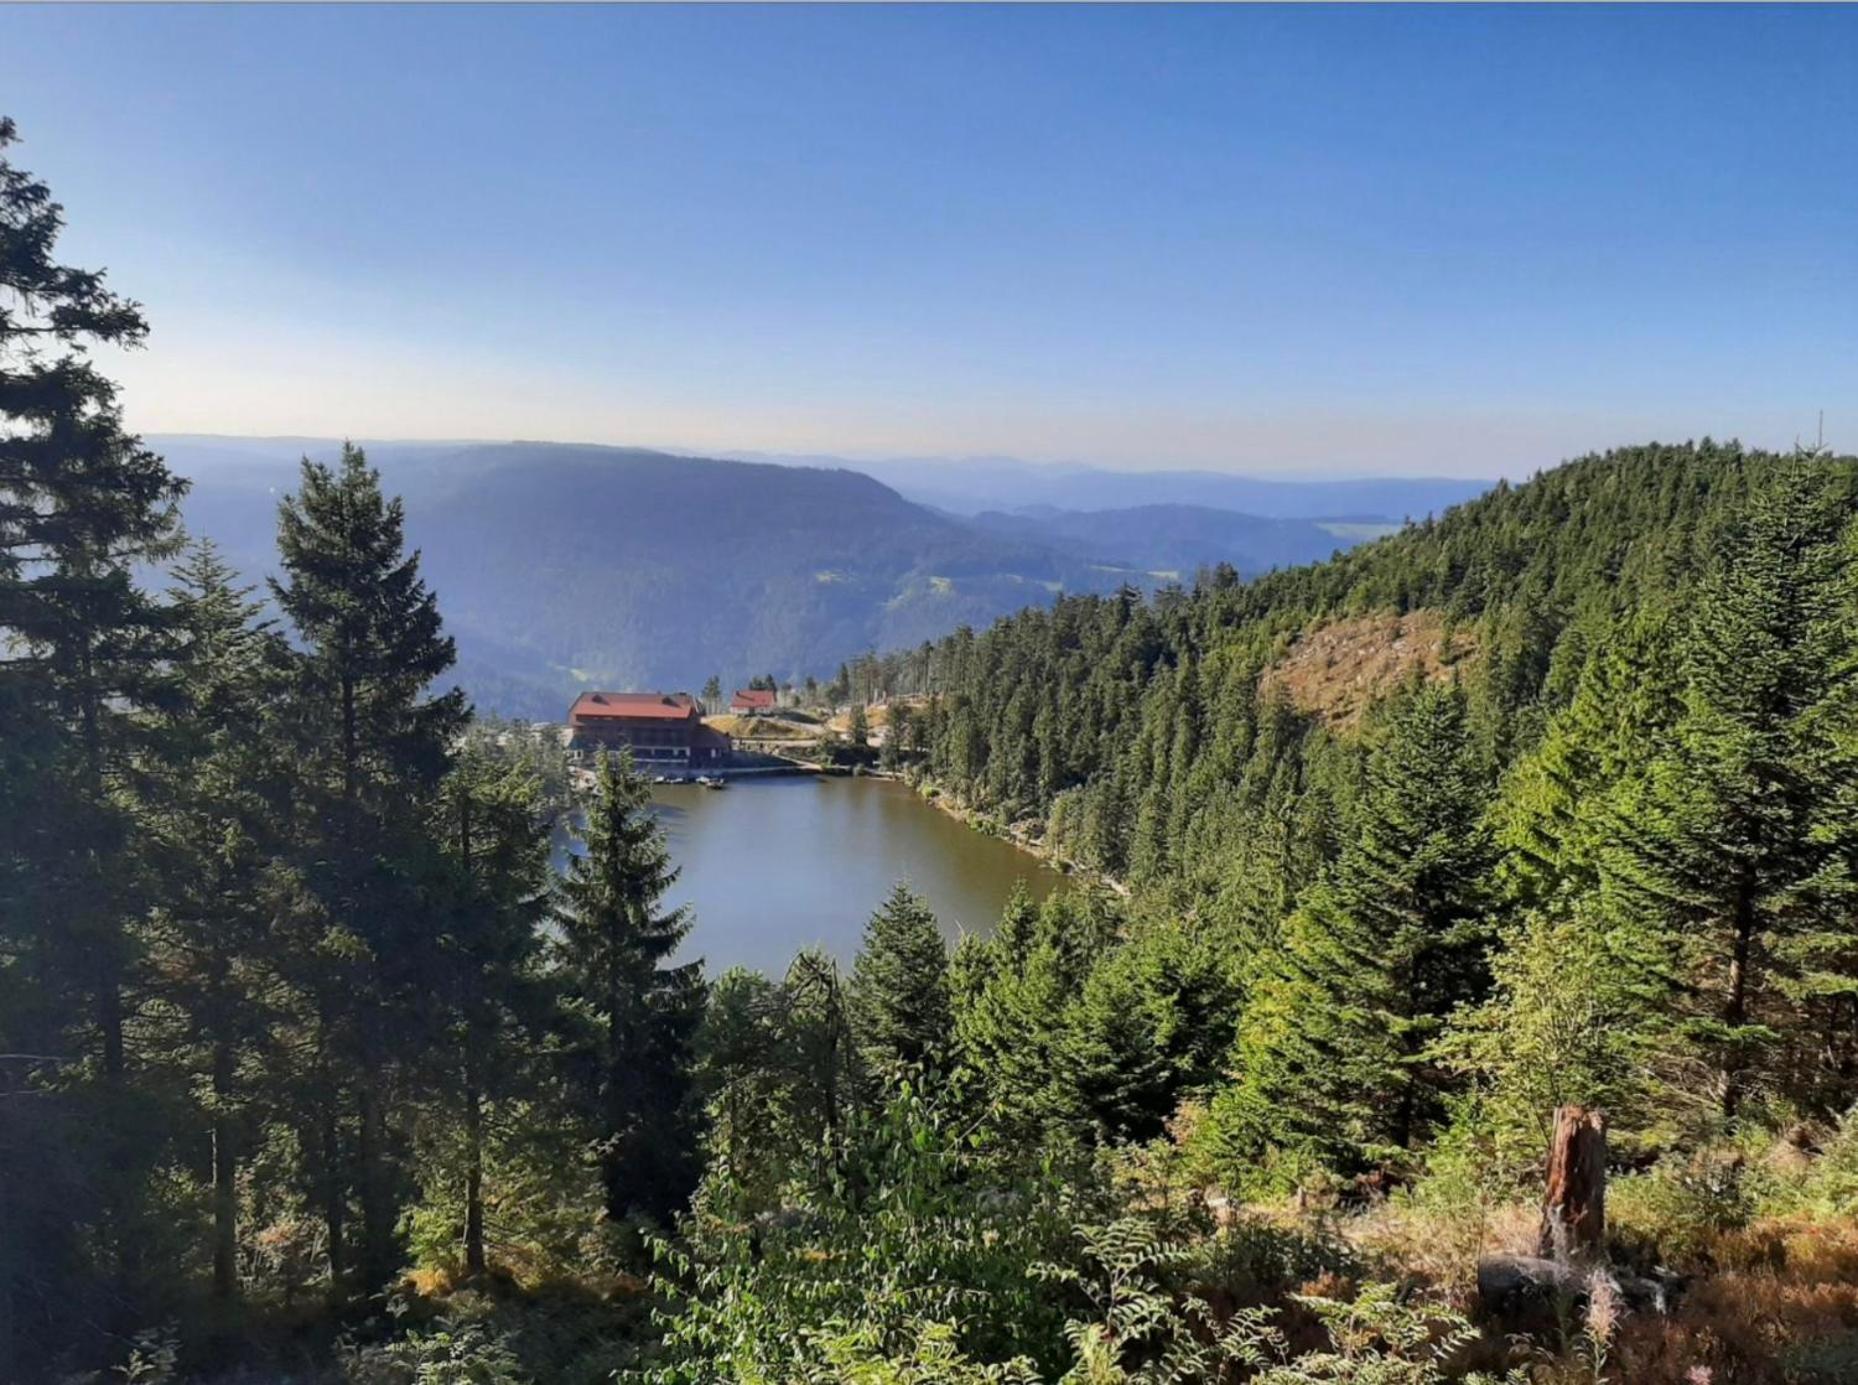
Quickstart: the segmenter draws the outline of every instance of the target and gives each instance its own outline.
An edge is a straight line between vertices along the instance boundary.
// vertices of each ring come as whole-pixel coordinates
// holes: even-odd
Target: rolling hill
[[[1035,506],[1012,512],[985,511],[973,517],[972,525],[1003,537],[1038,543],[1107,565],[1137,569],[1163,580],[1191,581],[1198,569],[1226,562],[1248,577],[1273,569],[1322,560],[1358,542],[1396,531],[1399,524],[1385,520],[1332,520],[1271,518],[1204,506],[1157,504],[1116,509],[1084,511]]]
[[[713,673],[728,682],[764,672],[784,677],[827,672],[862,650],[911,646],[1069,592],[1107,590],[1127,582],[1148,587],[1223,560],[1247,574],[1328,555],[1378,529],[1241,515],[1204,507],[1158,505],[1094,514],[1047,510],[964,519],[912,501],[854,470],[694,458],[638,449],[534,443],[388,443],[367,445],[388,489],[406,497],[409,530],[459,648],[458,677],[481,705],[512,715],[553,719],[580,686],[697,688]],[[169,436],[150,439],[195,486],[185,508],[190,530],[212,537],[253,578],[272,570],[276,501],[295,484],[298,457],[329,458],[338,446],[328,440]]]

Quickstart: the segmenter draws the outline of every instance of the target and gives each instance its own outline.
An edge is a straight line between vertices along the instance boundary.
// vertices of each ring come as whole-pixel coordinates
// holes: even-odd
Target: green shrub
[[[1712,1268],[1721,1237],[1746,1227],[1757,1211],[1761,1180],[1741,1151],[1719,1147],[1684,1156],[1668,1156],[1646,1171],[1614,1179],[1608,1190],[1609,1235],[1627,1258],[1641,1264],[1657,1263],[1688,1269]]]
[[[387,1343],[348,1347],[343,1360],[343,1380],[349,1385],[532,1385],[532,1377],[522,1373],[517,1358],[505,1343],[480,1322],[415,1330]]]

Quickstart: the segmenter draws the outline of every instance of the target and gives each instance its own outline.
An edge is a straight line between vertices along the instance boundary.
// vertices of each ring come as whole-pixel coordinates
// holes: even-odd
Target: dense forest
[[[396,500],[359,450],[303,467],[276,511],[277,576],[260,592],[178,524],[186,483],[129,433],[92,349],[143,344],[141,309],[54,255],[63,215],[44,184],[0,160],[0,1379],[9,1381],[714,1382],[1350,1381],[1837,1382],[1858,1365],[1858,915],[1856,461],[1708,443],[1640,448],[1577,461],[1327,563],[1246,582],[1216,567],[1189,589],[1072,598],[846,671],[859,696],[887,697],[887,751],[927,793],[1076,865],[1085,881],[946,953],[935,919],[905,886],[878,902],[853,965],[803,952],[783,976],[706,972],[682,950],[692,919],[663,902],[677,870],[630,764],[609,758],[577,794],[552,737],[476,717],[447,680],[455,652]],[[1504,1318],[1471,1289],[1487,1252],[1535,1247],[1550,1117],[1570,1104],[1606,1112],[1613,1169],[1603,1263],[1564,1271],[1535,1319]],[[580,849],[557,876],[548,842],[572,805]]]

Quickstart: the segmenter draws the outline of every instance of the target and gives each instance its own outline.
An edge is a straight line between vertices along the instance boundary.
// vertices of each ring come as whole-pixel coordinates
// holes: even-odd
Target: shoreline
[[[1121,899],[1132,898],[1132,890],[1126,883],[1060,855],[1042,842],[1008,826],[995,826],[991,819],[959,802],[945,789],[933,780],[924,779],[912,784],[904,775],[888,771],[883,777],[905,783],[919,798],[978,834],[1005,841],[1038,860],[1055,874],[1103,887]]]

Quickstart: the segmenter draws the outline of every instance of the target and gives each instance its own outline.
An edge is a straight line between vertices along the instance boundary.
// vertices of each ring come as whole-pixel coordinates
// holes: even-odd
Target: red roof
[[[731,707],[744,707],[755,710],[772,709],[776,704],[776,695],[774,691],[762,689],[739,690],[735,693],[731,703]]]
[[[688,694],[587,692],[579,695],[570,710],[570,721],[611,718],[681,721],[696,715],[695,703]]]

